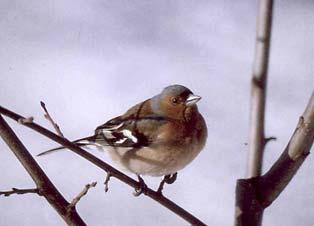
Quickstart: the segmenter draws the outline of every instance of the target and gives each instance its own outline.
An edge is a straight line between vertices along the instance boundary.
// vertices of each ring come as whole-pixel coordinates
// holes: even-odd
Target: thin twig
[[[27,194],[31,193],[41,195],[40,190],[36,188],[32,189],[24,189],[12,188],[12,190],[8,191],[0,191],[0,196],[3,195],[6,197],[7,197],[13,194]]]
[[[105,162],[96,157],[78,146],[74,144],[70,141],[64,138],[59,136],[51,131],[35,123],[31,123],[27,124],[22,125],[30,128],[44,136],[45,136],[67,148],[77,154],[89,161],[106,172],[110,172],[111,176],[116,178],[128,185],[134,188],[139,188],[140,186],[139,182],[119,171]],[[175,203],[164,196],[153,190],[147,187],[143,193],[149,197],[162,205],[167,208],[193,225],[205,225],[203,222],[181,207]],[[0,106],[0,113],[16,121],[23,117],[7,109]]]
[[[64,137],[64,136],[60,128],[57,123],[56,124],[50,115],[46,107],[44,102],[42,101],[40,101],[41,106],[45,112],[44,116],[53,126],[55,130],[59,136]]]
[[[111,175],[110,172],[108,172],[105,179],[104,184],[104,188],[105,192],[108,192],[109,188],[109,183]]]
[[[97,184],[97,182],[93,182],[90,184],[86,184],[84,188],[71,202],[68,207],[68,211],[72,211],[72,209],[76,207],[77,204],[83,196],[85,196],[90,188],[95,187]]]
[[[40,192],[45,198],[49,203],[58,213],[68,225],[86,226],[86,225],[79,215],[74,209],[69,216],[67,210],[68,203],[62,195],[57,189],[37,163],[17,136],[11,128],[6,122],[0,113],[0,135],[5,142],[20,162],[31,177],[35,183]],[[28,123],[24,123],[21,125],[32,125],[33,121]],[[19,117],[18,119],[25,117]]]

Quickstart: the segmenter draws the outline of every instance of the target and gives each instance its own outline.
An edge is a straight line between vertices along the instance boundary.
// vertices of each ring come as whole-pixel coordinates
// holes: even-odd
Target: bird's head
[[[196,104],[201,98],[201,97],[193,94],[191,90],[181,85],[172,85],[163,89],[163,91],[152,99],[152,107],[154,111],[158,113],[172,118],[179,119],[188,120],[189,115],[193,113],[193,112],[197,112],[197,108]]]

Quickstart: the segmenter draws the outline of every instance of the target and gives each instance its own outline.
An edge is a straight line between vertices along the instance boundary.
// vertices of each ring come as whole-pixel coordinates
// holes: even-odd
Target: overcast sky
[[[207,121],[209,132],[206,148],[188,167],[180,171],[176,183],[165,187],[165,195],[211,226],[228,226],[233,224],[234,206],[234,192],[236,179],[245,176],[247,151],[248,117],[251,71],[254,52],[256,1],[245,0],[241,1],[162,1],[48,0],[44,2],[32,0],[0,0],[0,104],[25,116],[34,116],[36,123],[52,128],[44,118],[39,102],[43,100],[68,139],[75,139],[92,134],[95,127],[111,118],[124,112],[131,106],[158,93],[169,84],[184,84],[203,98],[198,107]],[[314,1],[290,1],[276,1],[275,5],[268,88],[266,122],[266,134],[276,136],[279,140],[269,144],[266,151],[264,169],[268,169],[284,148],[313,90],[314,78],[313,64],[314,60]],[[132,197],[132,188],[112,178],[108,194],[103,192],[104,173],[83,159],[70,152],[64,152],[36,159],[61,192],[70,200],[89,182],[98,181],[98,186],[90,191],[77,206],[78,211],[87,224],[92,226],[109,225],[188,225],[185,221],[145,196]],[[314,221],[314,182],[313,178],[314,158],[310,155],[292,182],[272,206],[265,211],[264,226],[311,226]],[[0,226],[22,225],[27,226],[60,226],[65,224],[43,198],[32,195],[0,197]],[[33,182],[0,138],[0,190],[7,190],[12,187],[25,188],[34,188]],[[8,120],[29,150],[33,155],[57,145],[29,129]],[[144,177],[145,181],[152,187],[157,187],[160,178]],[[106,154],[95,151],[95,154],[106,161],[111,162]]]

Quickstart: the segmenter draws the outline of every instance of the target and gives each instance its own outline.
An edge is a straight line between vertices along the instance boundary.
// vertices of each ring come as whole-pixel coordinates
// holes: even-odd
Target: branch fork
[[[95,187],[97,184],[97,182],[93,182],[90,184],[86,184],[84,188],[71,202],[68,206],[67,209],[68,213],[69,213],[74,209],[75,209],[76,206],[81,199],[83,197],[88,193],[89,189]]]

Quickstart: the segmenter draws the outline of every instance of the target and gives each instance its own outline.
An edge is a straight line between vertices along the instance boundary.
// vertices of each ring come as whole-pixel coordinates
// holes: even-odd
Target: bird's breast
[[[109,151],[112,159],[116,162],[124,169],[140,175],[160,176],[172,174],[180,170],[190,163],[199,153],[205,144],[207,134],[205,122],[201,117],[202,120],[198,120],[198,123],[187,125],[166,123],[161,126],[155,131],[154,141],[148,145],[150,146],[127,148],[118,147],[116,148],[111,148]]]
[[[168,144],[170,145],[162,144],[153,144],[148,147],[134,148],[111,148],[109,152],[113,161],[117,163],[124,169],[139,175],[161,176],[166,175],[172,174],[182,169],[188,164],[198,155],[202,148],[202,147],[195,143],[190,141],[194,138],[189,137],[182,141],[178,142],[175,144]]]

